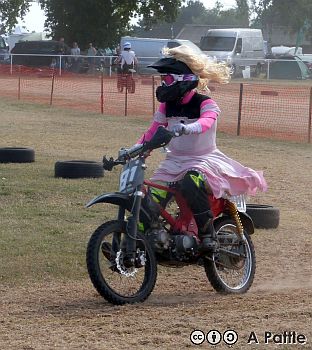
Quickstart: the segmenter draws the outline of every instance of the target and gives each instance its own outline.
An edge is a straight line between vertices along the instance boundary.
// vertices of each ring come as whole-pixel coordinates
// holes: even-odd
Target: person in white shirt
[[[73,42],[73,47],[71,49],[71,55],[75,56],[79,56],[80,54],[80,48],[78,46],[77,42]]]
[[[115,64],[120,64],[119,72],[122,73],[130,73],[129,69],[134,69],[138,62],[138,61],[133,50],[131,50],[131,43],[129,42],[125,42],[123,46],[123,50],[120,55],[116,60]]]
[[[77,72],[79,67],[79,63],[80,49],[78,46],[77,42],[73,42],[73,45],[71,49],[71,55],[75,57],[71,58],[70,59],[71,65],[71,69],[75,72]]]

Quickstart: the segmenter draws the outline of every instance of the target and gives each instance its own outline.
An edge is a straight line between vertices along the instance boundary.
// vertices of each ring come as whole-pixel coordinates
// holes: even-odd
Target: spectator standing
[[[80,52],[80,48],[78,46],[77,42],[73,42],[71,50],[71,55],[74,56],[71,60],[72,62],[72,70],[75,72],[77,72],[79,67],[79,63],[80,59],[79,60]]]
[[[88,60],[89,64],[89,71],[92,73],[94,73],[95,63],[95,57],[97,53],[97,51],[95,47],[94,47],[92,43],[89,43],[89,47],[87,51]]]
[[[65,45],[64,37],[60,37],[59,42],[60,43],[59,48],[59,54],[62,55],[62,56],[67,54],[66,50]],[[67,61],[66,57],[61,57],[61,69],[65,69],[66,67]]]
[[[71,55],[75,56],[79,56],[80,54],[80,48],[78,46],[77,42],[73,42],[73,45],[71,49]],[[77,60],[77,57],[76,58]]]

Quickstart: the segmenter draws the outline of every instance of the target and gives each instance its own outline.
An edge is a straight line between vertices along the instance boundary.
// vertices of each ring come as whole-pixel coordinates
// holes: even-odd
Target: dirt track
[[[9,287],[5,286],[1,287],[1,304],[0,339],[1,349],[184,349],[196,347],[190,343],[190,332],[198,328],[206,333],[213,328],[223,332],[228,329],[234,329],[239,335],[238,343],[232,348],[241,349],[255,348],[260,349],[292,349],[301,348],[312,349],[312,278],[311,259],[312,251],[311,192],[312,174],[311,147],[307,145],[274,143],[249,140],[241,140],[241,149],[232,149],[231,138],[223,140],[222,148],[228,153],[255,168],[259,168],[259,164],[266,164],[265,171],[270,188],[267,194],[261,194],[255,199],[259,202],[271,204],[279,207],[281,212],[281,220],[279,228],[275,230],[257,230],[253,238],[257,256],[257,269],[254,284],[247,294],[240,296],[221,296],[215,293],[208,283],[202,269],[193,267],[180,269],[160,269],[157,285],[153,293],[145,303],[133,306],[113,307],[98,296],[87,277],[83,280],[68,282],[54,281],[38,285],[30,282],[22,286]],[[265,331],[280,333],[284,331],[294,331],[305,335],[308,340],[306,346],[264,344],[263,335]],[[247,340],[252,330],[259,336],[259,346],[247,344]],[[206,342],[197,348],[211,348]],[[224,349],[226,345],[217,345],[217,349]]]
[[[38,283],[27,268],[37,258],[31,241],[24,249],[20,240],[25,234],[24,228],[33,218],[15,218],[21,232],[11,231],[11,226],[2,223],[3,234],[16,239],[12,244],[14,251],[6,250],[5,275],[12,274],[11,285],[1,279],[0,294],[0,349],[34,350],[61,349],[166,349],[211,348],[207,342],[197,347],[190,342],[190,332],[198,328],[206,333],[213,328],[222,332],[231,328],[240,335],[234,349],[312,349],[312,191],[312,154],[311,145],[219,135],[218,145],[224,153],[255,169],[263,169],[269,186],[267,193],[257,195],[251,202],[277,206],[280,210],[280,224],[277,230],[257,230],[253,237],[257,259],[257,270],[253,286],[247,294],[239,296],[220,296],[211,289],[202,269],[194,267],[179,269],[160,269],[156,288],[145,303],[131,306],[115,307],[109,304],[97,294],[90,281],[85,270],[75,278],[63,281],[46,271],[46,283]],[[93,115],[68,115],[59,111],[34,109],[32,113],[26,105],[15,105],[12,112],[1,115],[1,134],[4,144],[15,145],[22,142],[26,145],[35,145],[38,156],[35,178],[28,183],[35,185],[36,181],[46,181],[49,186],[53,185],[50,166],[55,157],[74,157],[78,155],[91,159],[105,150],[110,154],[124,143],[129,144],[145,126],[132,120],[123,120],[124,128],[122,136],[116,127],[116,119]],[[305,335],[308,339],[306,346],[263,344],[263,335],[266,330],[275,333],[294,331]],[[80,198],[73,197],[62,202],[60,194],[56,189],[47,193],[54,206],[61,204],[61,211],[73,208],[80,213],[81,199],[89,198],[89,192],[82,193]],[[12,177],[12,194],[0,196],[1,209],[6,210],[8,200],[21,202],[21,206],[31,207],[35,202],[22,200],[29,197],[21,196],[19,186],[23,186],[23,174],[19,174],[21,181],[16,186]],[[82,229],[81,220],[63,222],[72,231]],[[259,345],[247,345],[247,338],[253,330],[259,337]],[[38,260],[42,264],[58,258],[58,251],[51,249],[51,255]],[[150,168],[155,168],[161,156],[158,151],[150,162]],[[48,199],[44,187],[38,200],[44,206]],[[12,259],[23,266],[11,271],[9,267]],[[44,215],[36,218],[40,225],[50,218]],[[59,211],[52,211],[52,227],[55,223],[54,216]],[[64,265],[62,269],[76,269],[76,266]],[[23,271],[23,277],[15,278],[17,271]],[[102,139],[104,129],[110,143]],[[65,234],[71,242],[77,236]],[[94,214],[100,220],[104,216],[99,212]],[[88,232],[82,231],[80,237],[87,237]],[[215,349],[225,349],[225,345],[217,345]],[[10,166],[0,166],[9,173]],[[35,234],[40,231],[41,227],[34,227]],[[92,220],[83,211],[86,221]],[[85,250],[84,245],[80,250],[83,257]],[[65,182],[57,185],[65,189]],[[7,216],[16,207],[7,210]],[[103,187],[98,182],[99,190]],[[71,244],[68,251],[73,249]]]
[[[106,303],[94,292],[88,280],[77,283],[60,284],[34,285],[16,289],[2,288],[1,292],[4,302],[1,307],[1,349],[164,349],[180,349],[196,347],[190,343],[190,332],[196,328],[206,332],[214,328],[222,332],[228,329],[233,329],[239,334],[239,339],[234,348],[241,349],[257,348],[258,349],[277,348],[287,349],[285,346],[264,345],[263,336],[264,332],[281,333],[285,331],[294,331],[308,336],[308,343],[303,347],[311,350],[311,320],[312,316],[311,303],[312,296],[311,285],[305,283],[308,276],[289,282],[277,277],[274,281],[262,283],[259,274],[252,290],[244,296],[219,296],[208,285],[201,269],[184,269],[183,272],[172,271],[160,273],[157,286],[152,296],[143,304],[131,306],[115,307]],[[252,331],[256,332],[260,345],[256,346],[248,345],[247,340]],[[206,342],[199,347],[211,348]],[[298,348],[293,344],[289,349]],[[216,348],[226,348],[219,344]],[[259,268],[261,272],[261,262]]]

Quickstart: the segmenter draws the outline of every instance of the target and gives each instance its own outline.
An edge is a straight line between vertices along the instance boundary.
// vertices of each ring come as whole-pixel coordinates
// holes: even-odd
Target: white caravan
[[[236,74],[247,66],[257,75],[261,72],[261,68],[264,63],[265,56],[264,43],[262,32],[260,29],[240,28],[229,28],[225,29],[212,29],[208,30],[207,34],[201,38],[200,47],[203,52],[209,56],[214,57],[219,61],[224,61],[231,67],[231,74],[235,75]]]

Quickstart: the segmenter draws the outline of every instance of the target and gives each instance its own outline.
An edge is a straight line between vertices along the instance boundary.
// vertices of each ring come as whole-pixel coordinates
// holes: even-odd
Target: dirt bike
[[[128,93],[135,93],[135,88],[136,86],[134,77],[134,73],[136,73],[136,72],[133,65],[129,65],[130,68],[124,69],[125,70],[121,69],[120,70],[117,74],[117,90],[122,93],[124,88],[126,89]]]
[[[216,248],[210,252],[201,251],[201,244],[193,214],[176,186],[165,186],[144,180],[145,158],[154,149],[166,146],[175,134],[160,126],[152,139],[141,145],[136,145],[128,149],[121,149],[116,160],[103,157],[103,168],[109,171],[115,166],[122,165],[118,192],[105,193],[91,200],[86,206],[90,207],[99,203],[109,203],[118,206],[118,216],[116,220],[106,222],[97,228],[88,242],[86,258],[88,272],[95,289],[108,301],[117,305],[144,301],[151,294],[157,279],[157,264],[172,267],[178,267],[194,264],[203,266],[208,279],[215,290],[222,293],[244,293],[249,289],[253,281],[256,267],[255,252],[250,236],[254,231],[252,220],[244,211],[246,207],[243,195],[236,197],[236,205],[232,197],[217,199],[210,194],[209,198],[214,217]],[[172,203],[178,205],[170,212],[171,204],[163,207],[153,200],[149,190],[153,187],[165,190],[172,195]]]

